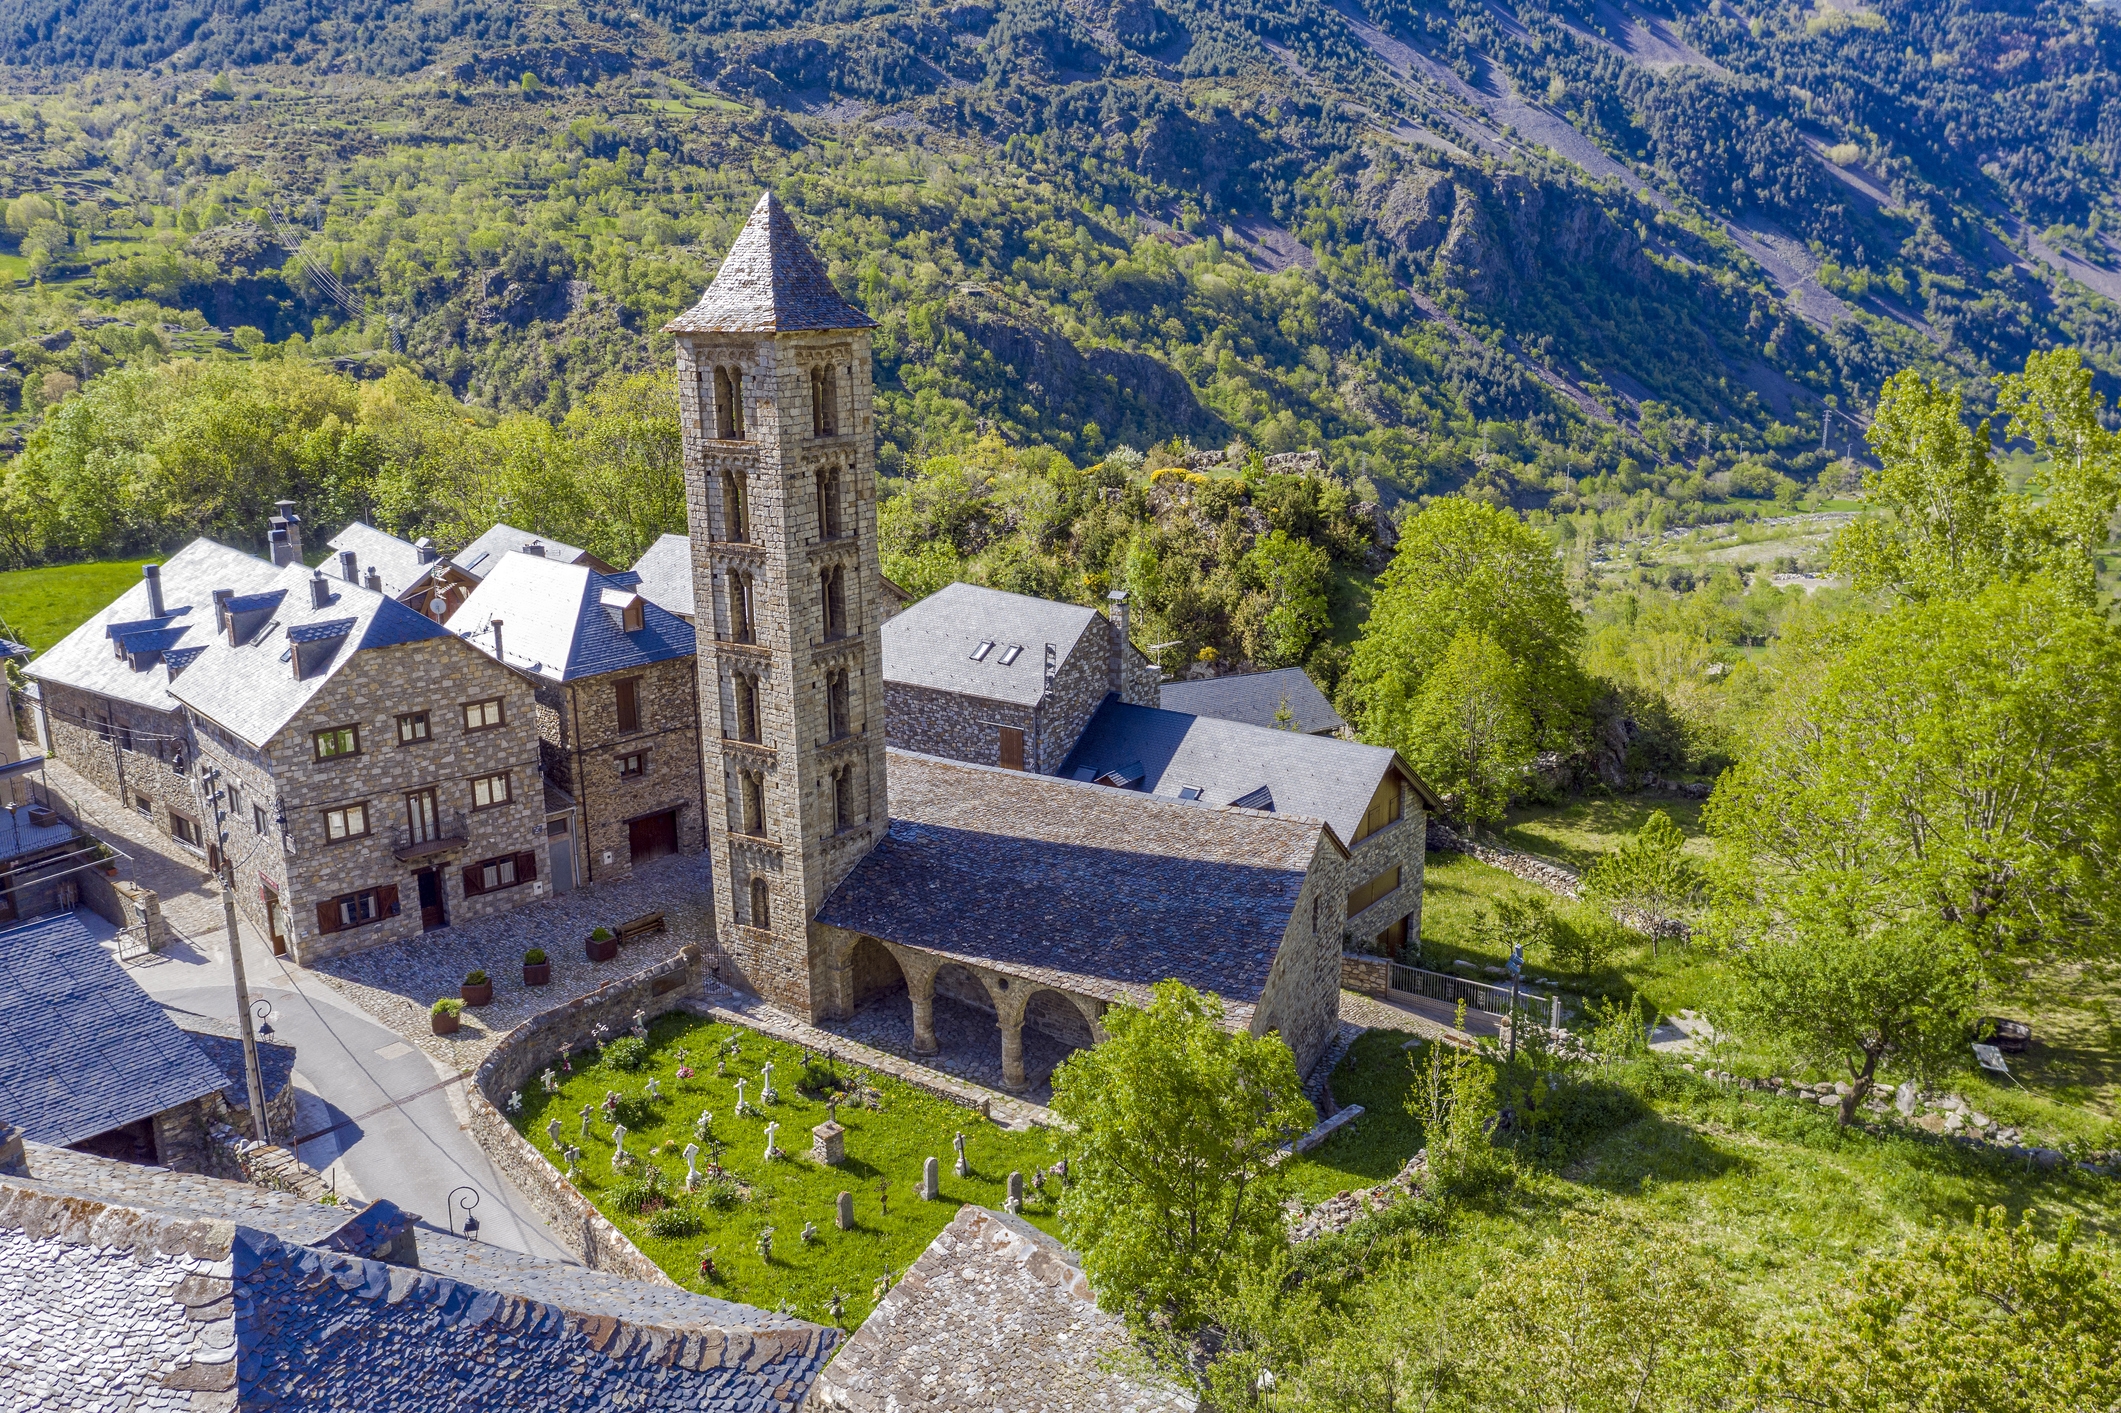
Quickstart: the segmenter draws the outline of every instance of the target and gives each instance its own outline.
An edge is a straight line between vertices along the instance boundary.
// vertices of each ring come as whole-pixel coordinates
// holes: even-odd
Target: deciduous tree
[[[1536,726],[1526,703],[1526,673],[1487,632],[1470,627],[1461,631],[1425,679],[1406,723],[1406,740],[1399,748],[1437,790],[1455,803],[1464,818],[1475,824],[1499,821],[1537,753]]]

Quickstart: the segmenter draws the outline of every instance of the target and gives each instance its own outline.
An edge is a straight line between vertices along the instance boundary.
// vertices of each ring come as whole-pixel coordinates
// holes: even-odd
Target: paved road
[[[364,1198],[385,1198],[423,1217],[428,1226],[461,1229],[463,1210],[450,1204],[453,1190],[467,1185],[478,1194],[479,1238],[511,1249],[571,1260],[463,1127],[462,1078],[424,1056],[317,979],[270,957],[259,939],[245,928],[245,958],[252,998],[271,1001],[273,1038],[295,1044],[298,1087],[305,1092],[296,1153],[306,1164],[352,1182]],[[174,942],[164,954],[129,971],[155,999],[197,1013],[234,1020],[235,1006],[222,935]]]

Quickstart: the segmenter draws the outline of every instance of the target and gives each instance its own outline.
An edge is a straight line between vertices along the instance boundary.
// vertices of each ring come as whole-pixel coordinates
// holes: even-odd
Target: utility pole
[[[225,923],[255,1138],[260,1142],[270,1142],[270,1138],[259,1059],[239,933],[234,882],[234,864],[229,849],[225,790],[218,785],[220,770],[208,764],[199,772],[214,821],[216,839],[221,860],[220,878]]]

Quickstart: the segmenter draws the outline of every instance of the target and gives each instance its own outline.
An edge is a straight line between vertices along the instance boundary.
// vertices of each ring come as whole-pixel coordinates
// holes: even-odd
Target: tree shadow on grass
[[[1737,1172],[1749,1171],[1754,1166],[1749,1158],[1722,1145],[1690,1124],[1645,1110],[1642,1117],[1579,1151],[1559,1172],[1565,1180],[1615,1194],[1637,1192],[1652,1184],[1713,1181]]]

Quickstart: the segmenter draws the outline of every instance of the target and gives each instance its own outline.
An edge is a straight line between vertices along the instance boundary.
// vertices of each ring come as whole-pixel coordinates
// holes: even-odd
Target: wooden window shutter
[[[317,903],[317,917],[320,934],[330,934],[339,930],[338,907],[336,900],[328,900]]]
[[[616,694],[616,711],[618,730],[632,732],[638,728],[638,679],[623,679],[615,684]]]
[[[515,854],[516,876],[518,883],[535,880],[538,876],[536,851],[527,851]]]
[[[387,917],[396,916],[399,912],[399,891],[397,885],[386,885],[377,889],[378,916]]]
[[[480,865],[475,864],[462,869],[464,891],[467,897],[475,896],[483,892],[482,870]]]

